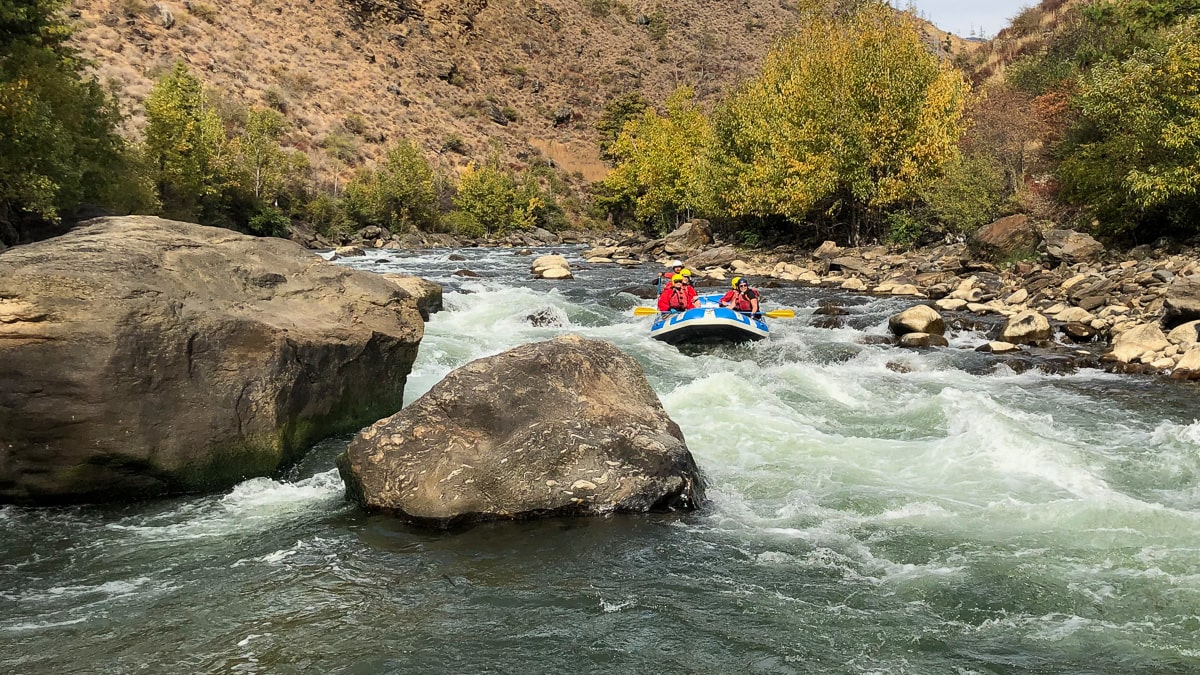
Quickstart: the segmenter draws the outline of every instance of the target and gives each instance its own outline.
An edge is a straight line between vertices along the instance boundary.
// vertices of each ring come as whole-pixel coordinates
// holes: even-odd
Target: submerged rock
[[[351,431],[398,410],[424,327],[410,294],[375,274],[328,264],[288,240],[244,236],[228,230],[146,217],[98,218],[62,236],[6,251],[0,262],[0,502],[34,503],[130,500],[174,493],[223,489],[249,477],[268,475],[293,462],[315,441],[332,434]]]
[[[401,412],[361,431],[337,462],[349,496],[368,510],[391,513],[416,524],[443,528],[474,521],[695,508],[703,498],[702,479],[677,425],[667,416],[637,363],[612,345],[571,335],[528,345],[470,363],[454,371]]]

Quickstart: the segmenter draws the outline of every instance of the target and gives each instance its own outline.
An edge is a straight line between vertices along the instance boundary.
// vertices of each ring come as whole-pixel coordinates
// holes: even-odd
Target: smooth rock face
[[[378,275],[332,265],[287,240],[247,237],[228,230],[144,217],[98,218],[58,238],[10,249],[0,259],[0,502],[34,503],[129,500],[173,493],[221,489],[252,476],[269,475],[290,463],[319,438],[356,429],[398,410],[424,327],[410,295]]]
[[[417,524],[443,528],[473,521],[695,508],[703,499],[702,479],[677,425],[667,416],[637,363],[612,345],[571,335],[528,345],[470,363],[454,371],[401,412],[361,431],[337,462],[350,497],[368,510],[388,512]]]

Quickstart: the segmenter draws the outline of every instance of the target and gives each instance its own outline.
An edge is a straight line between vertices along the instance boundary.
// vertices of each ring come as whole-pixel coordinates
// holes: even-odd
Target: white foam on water
[[[135,594],[142,590],[145,585],[153,583],[151,579],[145,576],[129,580],[110,581],[95,585],[56,586],[44,589],[32,589],[14,594],[13,599],[19,602],[39,602],[51,600],[55,601],[94,596],[102,596],[106,599],[115,599]]]
[[[637,603],[635,599],[631,599],[619,602],[610,602],[600,597],[599,604],[601,610],[605,613],[615,613],[631,607],[636,607]]]
[[[24,622],[7,626],[0,625],[0,630],[11,632],[25,632],[42,630],[52,628],[56,628],[83,623],[88,621],[93,617],[79,617],[77,618],[59,621],[39,622]]]
[[[343,505],[344,486],[335,468],[300,481],[288,483],[265,478],[254,478],[236,485],[231,492],[216,500],[210,499],[192,503],[169,515],[180,520],[162,525],[125,524],[119,523],[107,525],[109,529],[131,532],[148,540],[161,541],[223,537],[235,532],[261,530],[276,526],[281,522],[318,513],[327,513]]]

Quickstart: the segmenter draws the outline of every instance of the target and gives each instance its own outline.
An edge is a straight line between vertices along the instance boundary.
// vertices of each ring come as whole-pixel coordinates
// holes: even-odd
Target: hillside
[[[379,158],[388,142],[401,138],[414,140],[443,167],[461,166],[498,144],[510,161],[541,151],[567,170],[593,180],[602,176],[593,124],[609,97],[636,90],[652,101],[662,101],[677,85],[694,84],[701,102],[712,102],[733,83],[753,72],[773,40],[796,18],[795,4],[773,0],[629,0],[228,0],[145,3],[141,0],[74,0],[71,15],[77,25],[76,44],[94,63],[100,79],[118,93],[134,134],[142,126],[141,105],[155,78],[183,59],[227,105],[262,104],[281,110],[292,124],[285,142],[308,153],[319,185],[344,179],[354,166]]]
[[[1021,57],[1039,52],[1052,42],[1067,25],[1072,9],[1084,4],[1084,0],[1043,0],[1038,4],[1024,8],[1012,21],[1010,25],[1001,31],[993,38],[976,46],[972,49],[957,53],[957,62],[976,84],[1003,80],[1007,67]]]

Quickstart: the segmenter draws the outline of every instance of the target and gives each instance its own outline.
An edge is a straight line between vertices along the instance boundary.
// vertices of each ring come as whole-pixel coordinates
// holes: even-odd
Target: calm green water
[[[448,283],[447,311],[432,318],[408,392],[411,401],[452,369],[472,359],[568,331],[614,342],[641,362],[708,478],[711,504],[700,514],[484,525],[453,534],[421,532],[346,505],[332,459],[349,439],[326,441],[284,480],[251,479],[225,494],[120,507],[37,510],[0,507],[0,672],[9,673],[1068,673],[1200,673],[1200,388],[1085,371],[1067,377],[1013,372],[972,351],[911,352],[855,343],[866,334],[881,334],[904,301],[842,297],[851,311],[849,328],[810,329],[807,317],[824,293],[806,288],[769,290],[768,305],[797,307],[798,319],[774,322],[769,342],[690,355],[646,339],[647,321],[629,316],[636,299],[612,291],[653,277],[655,269],[582,268],[575,282],[528,281],[528,259],[503,251],[462,251],[471,260],[452,263],[446,251],[418,255],[374,252],[355,267],[420,273]],[[523,317],[541,310],[562,325],[535,329]],[[486,275],[480,280],[449,276],[464,266]],[[984,337],[967,333],[951,342],[972,346]]]

